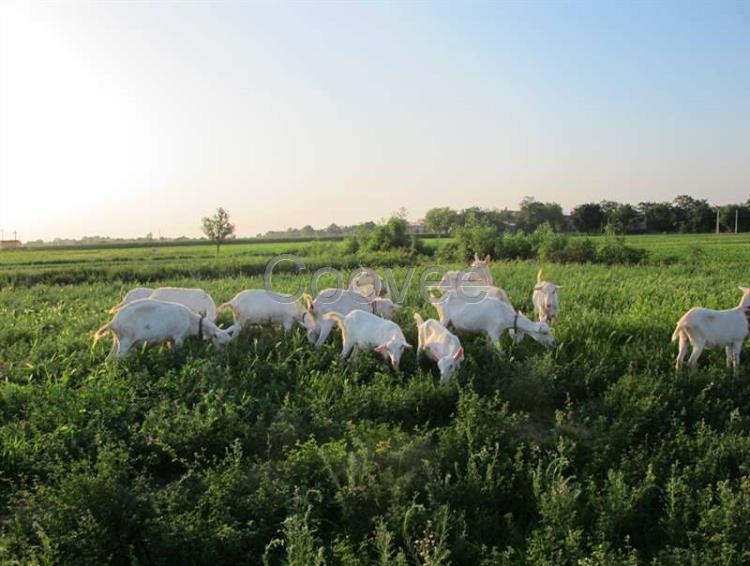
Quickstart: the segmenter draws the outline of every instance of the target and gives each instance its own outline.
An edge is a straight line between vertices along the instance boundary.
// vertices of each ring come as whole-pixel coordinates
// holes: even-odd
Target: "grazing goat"
[[[376,352],[380,353],[387,362],[389,359],[394,369],[398,369],[399,363],[404,349],[412,347],[406,340],[400,327],[395,323],[361,310],[354,310],[345,316],[336,312],[332,312],[322,315],[324,319],[335,321],[341,330],[343,346],[341,358],[346,359],[355,347],[360,348],[371,348]]]
[[[291,332],[296,322],[306,329],[308,340],[313,344],[317,336],[315,332],[316,325],[307,312],[296,300],[293,296],[281,294],[261,289],[252,289],[240,292],[230,301],[219,306],[219,311],[228,308],[233,312],[234,324],[232,328],[241,329],[253,324],[281,324],[286,334]]]
[[[497,342],[505,330],[521,331],[529,335],[535,340],[549,347],[554,347],[555,339],[548,325],[544,322],[534,323],[519,312],[514,311],[508,304],[493,298],[486,298],[479,302],[467,301],[455,291],[449,291],[441,301],[434,304],[439,316],[440,322],[447,327],[450,323],[455,329],[473,333],[484,334],[491,343]]]
[[[371,268],[363,267],[360,272],[353,276],[350,282],[349,290],[354,291],[366,297],[389,297],[389,289],[385,280]]]
[[[114,314],[125,305],[135,300],[146,298],[167,302],[177,303],[187,307],[212,322],[216,322],[217,311],[216,306],[211,296],[202,289],[188,288],[163,287],[155,289],[139,288],[131,290],[119,305],[110,310],[110,314]]]
[[[745,339],[749,333],[748,326],[750,322],[750,288],[739,287],[743,292],[743,296],[739,304],[736,308],[724,310],[716,310],[699,307],[693,308],[681,317],[672,336],[672,342],[679,340],[679,352],[675,363],[677,371],[683,369],[689,341],[693,349],[687,365],[693,371],[697,366],[697,362],[704,348],[719,347],[725,347],[727,368],[732,367],[736,375],[739,371],[741,350]]]
[[[537,282],[534,288],[532,300],[540,322],[544,322],[552,326],[558,320],[558,301],[557,290],[563,287],[543,280],[543,268],[541,268],[537,275]]]
[[[445,292],[452,290],[457,290],[464,287],[485,286],[494,286],[494,280],[489,267],[491,262],[491,258],[488,254],[483,261],[475,253],[475,258],[468,270],[464,271],[447,271],[443,276],[440,281],[435,284],[428,286],[429,289],[436,289]]]
[[[139,287],[131,290],[127,293],[120,303],[111,308],[108,312],[110,314],[114,314],[123,307],[127,304],[139,299],[148,298],[154,290],[151,288],[147,288]]]
[[[464,357],[464,350],[458,338],[437,321],[433,319],[423,320],[420,314],[414,313],[414,319],[417,325],[418,335],[418,344],[417,355],[424,350],[429,358],[437,363],[441,376],[441,381],[448,381],[451,377],[453,372],[458,368]]]
[[[215,346],[222,346],[232,339],[231,333],[219,328],[212,322],[197,314],[184,305],[147,298],[134,301],[120,308],[112,320],[98,329],[94,335],[94,344],[108,333],[113,334],[113,345],[107,359],[127,354],[133,345],[140,343],[155,344],[171,341],[177,346],[181,345],[186,337],[196,335],[203,339],[210,338]]]
[[[331,331],[336,325],[335,321],[325,319],[323,315],[330,312],[336,312],[345,316],[355,310],[363,310],[387,319],[391,319],[399,307],[387,298],[376,298],[371,300],[355,291],[331,288],[320,292],[314,300],[308,295],[304,295],[307,305],[307,311],[310,316],[310,322],[315,325],[315,331],[318,335],[314,346],[319,347],[325,343]]]

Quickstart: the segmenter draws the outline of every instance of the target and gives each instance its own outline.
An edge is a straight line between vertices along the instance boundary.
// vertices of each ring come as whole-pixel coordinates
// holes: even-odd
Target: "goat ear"
[[[485,263],[490,264],[492,260],[491,256],[488,253],[484,259]]]
[[[538,284],[534,286],[534,290],[537,291],[541,291],[543,289],[543,285],[540,285]]]
[[[387,350],[387,346],[386,344],[382,344],[384,345],[377,346],[373,348],[374,351],[380,353],[381,353]]]
[[[561,289],[565,287],[561,285],[560,285],[554,285],[555,290],[556,289]]]
[[[454,360],[457,361],[464,357],[464,348],[462,347],[460,347],[454,356]]]
[[[477,261],[479,261],[479,257],[477,253],[475,252],[474,256],[474,260]]]
[[[414,347],[412,345],[405,342],[404,341],[403,346],[404,348],[409,349],[410,349]]]

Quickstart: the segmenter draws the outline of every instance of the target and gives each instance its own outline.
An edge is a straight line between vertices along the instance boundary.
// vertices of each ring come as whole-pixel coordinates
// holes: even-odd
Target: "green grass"
[[[239,245],[225,248],[217,260],[208,248],[0,253],[0,316],[0,563],[234,564],[238,563],[341,564],[482,564],[747,563],[750,559],[750,384],[747,351],[741,377],[725,374],[723,352],[707,351],[696,374],[676,374],[672,367],[676,350],[669,340],[677,318],[694,304],[724,309],[736,305],[750,255],[746,236],[633,236],[628,243],[649,248],[652,260],[641,266],[545,265],[546,277],[562,285],[558,346],[552,352],[529,340],[514,348],[506,338],[500,350],[489,350],[482,338],[461,336],[468,358],[452,383],[440,383],[435,366],[409,352],[396,373],[370,352],[342,364],[338,337],[319,351],[309,346],[301,330],[286,338],[280,329],[250,329],[223,352],[191,340],[183,348],[151,347],[112,364],[104,364],[108,343],[91,348],[91,333],[107,319],[106,311],[134,284],[202,286],[219,302],[263,283],[253,271],[275,253],[295,251],[311,264],[333,258],[341,265],[357,262],[329,244]],[[493,274],[515,305],[529,313],[537,262],[494,263]],[[410,342],[417,343],[412,313],[435,316],[413,287],[396,319]],[[291,289],[301,278],[288,274],[276,279],[280,289]],[[403,282],[407,267],[394,267],[397,281]],[[18,273],[40,272],[36,280]]]

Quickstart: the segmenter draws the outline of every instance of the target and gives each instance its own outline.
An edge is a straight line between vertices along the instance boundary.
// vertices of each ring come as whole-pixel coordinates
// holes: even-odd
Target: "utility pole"
[[[717,206],[716,219],[716,234],[718,234],[720,233],[719,224],[719,214],[720,210]]]
[[[738,207],[735,211],[735,229],[734,231],[736,235],[738,232],[738,214],[739,210]]]

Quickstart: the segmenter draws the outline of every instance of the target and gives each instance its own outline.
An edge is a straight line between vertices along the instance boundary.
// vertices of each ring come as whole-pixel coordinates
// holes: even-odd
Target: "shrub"
[[[592,240],[588,238],[577,238],[575,239],[570,239],[567,244],[565,250],[565,261],[569,262],[588,263],[596,261],[596,247]]]
[[[441,246],[438,250],[436,256],[437,260],[444,263],[450,263],[461,260],[464,256],[461,245],[458,242],[452,241]]]
[[[628,246],[625,242],[624,238],[620,236],[608,235],[603,240],[596,253],[596,262],[610,265],[617,264],[636,264],[640,263],[647,257],[648,253],[645,249]]]
[[[535,258],[537,254],[536,249],[530,237],[523,232],[519,232],[511,235],[506,234],[497,240],[493,257],[500,259],[531,259]]]
[[[412,245],[412,239],[408,232],[408,224],[405,219],[397,216],[392,216],[387,222],[376,227],[372,232],[367,241],[366,247],[372,251],[387,251],[400,248],[405,249],[409,249]]]
[[[482,257],[488,254],[494,254],[497,242],[500,238],[500,234],[496,228],[487,224],[476,224],[457,229],[456,233],[456,237],[462,249],[465,258],[471,258],[476,254]]]

